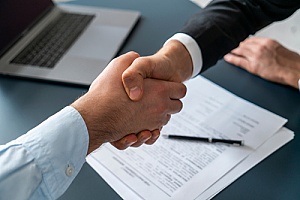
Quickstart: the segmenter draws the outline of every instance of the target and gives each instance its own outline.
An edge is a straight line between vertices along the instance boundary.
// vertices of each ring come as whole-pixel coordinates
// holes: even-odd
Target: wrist
[[[180,42],[176,40],[169,40],[158,53],[163,55],[168,59],[170,67],[174,68],[176,80],[172,80],[178,82],[182,82],[191,78],[192,77],[193,69],[193,64],[192,59],[188,51],[184,45]]]
[[[171,38],[167,40],[165,44],[169,43],[168,42],[173,40],[178,41],[184,46],[190,57],[192,62],[192,75],[190,76],[194,77],[199,74],[202,68],[203,63],[201,50],[196,40],[189,35],[184,33],[176,33],[176,34],[171,37]]]
[[[77,110],[83,119],[86,125],[88,131],[89,139],[88,149],[87,154],[89,154],[95,150],[99,147],[104,143],[107,142],[105,138],[105,134],[101,134],[100,130],[97,131],[97,127],[93,126],[100,123],[97,119],[97,123],[95,123],[95,120],[96,120],[92,115],[91,109],[92,111],[94,109],[89,107],[94,104],[91,104],[88,100],[87,94],[84,95],[71,104],[71,106]]]

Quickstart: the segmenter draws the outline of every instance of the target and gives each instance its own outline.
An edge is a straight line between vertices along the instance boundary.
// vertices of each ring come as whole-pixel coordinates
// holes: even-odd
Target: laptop
[[[122,44],[133,28],[140,16],[139,11],[111,9],[64,4],[56,4],[49,0],[0,0],[0,73],[3,74],[45,80],[83,85],[89,85],[116,55]]]

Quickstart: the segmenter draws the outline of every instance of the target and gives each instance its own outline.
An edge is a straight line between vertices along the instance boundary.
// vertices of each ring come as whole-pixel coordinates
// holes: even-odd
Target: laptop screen
[[[34,24],[40,16],[44,14],[49,9],[55,4],[50,0],[0,0],[0,56],[20,37],[25,30]]]

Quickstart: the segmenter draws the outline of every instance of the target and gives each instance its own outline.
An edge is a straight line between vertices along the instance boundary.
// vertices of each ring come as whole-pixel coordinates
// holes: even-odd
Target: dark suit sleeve
[[[228,52],[239,45],[239,43],[253,33],[275,21],[283,20],[295,12],[300,6],[300,0],[214,0],[207,7],[201,10],[190,18],[180,31],[189,35],[195,39],[201,50],[203,61],[202,72],[213,65]]]

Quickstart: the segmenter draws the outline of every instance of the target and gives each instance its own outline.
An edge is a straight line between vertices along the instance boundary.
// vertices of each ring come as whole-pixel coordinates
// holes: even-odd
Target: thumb
[[[123,73],[122,77],[122,81],[126,92],[129,98],[134,101],[138,101],[142,98],[143,94],[144,82],[143,84],[144,79],[142,75],[134,71],[128,70],[127,70]]]
[[[151,75],[152,63],[148,58],[144,57],[139,57],[141,58],[138,58],[123,72],[122,77],[122,81],[126,92],[130,99],[134,101],[137,101],[141,99],[143,95],[144,85],[144,79],[147,78],[153,78]]]

